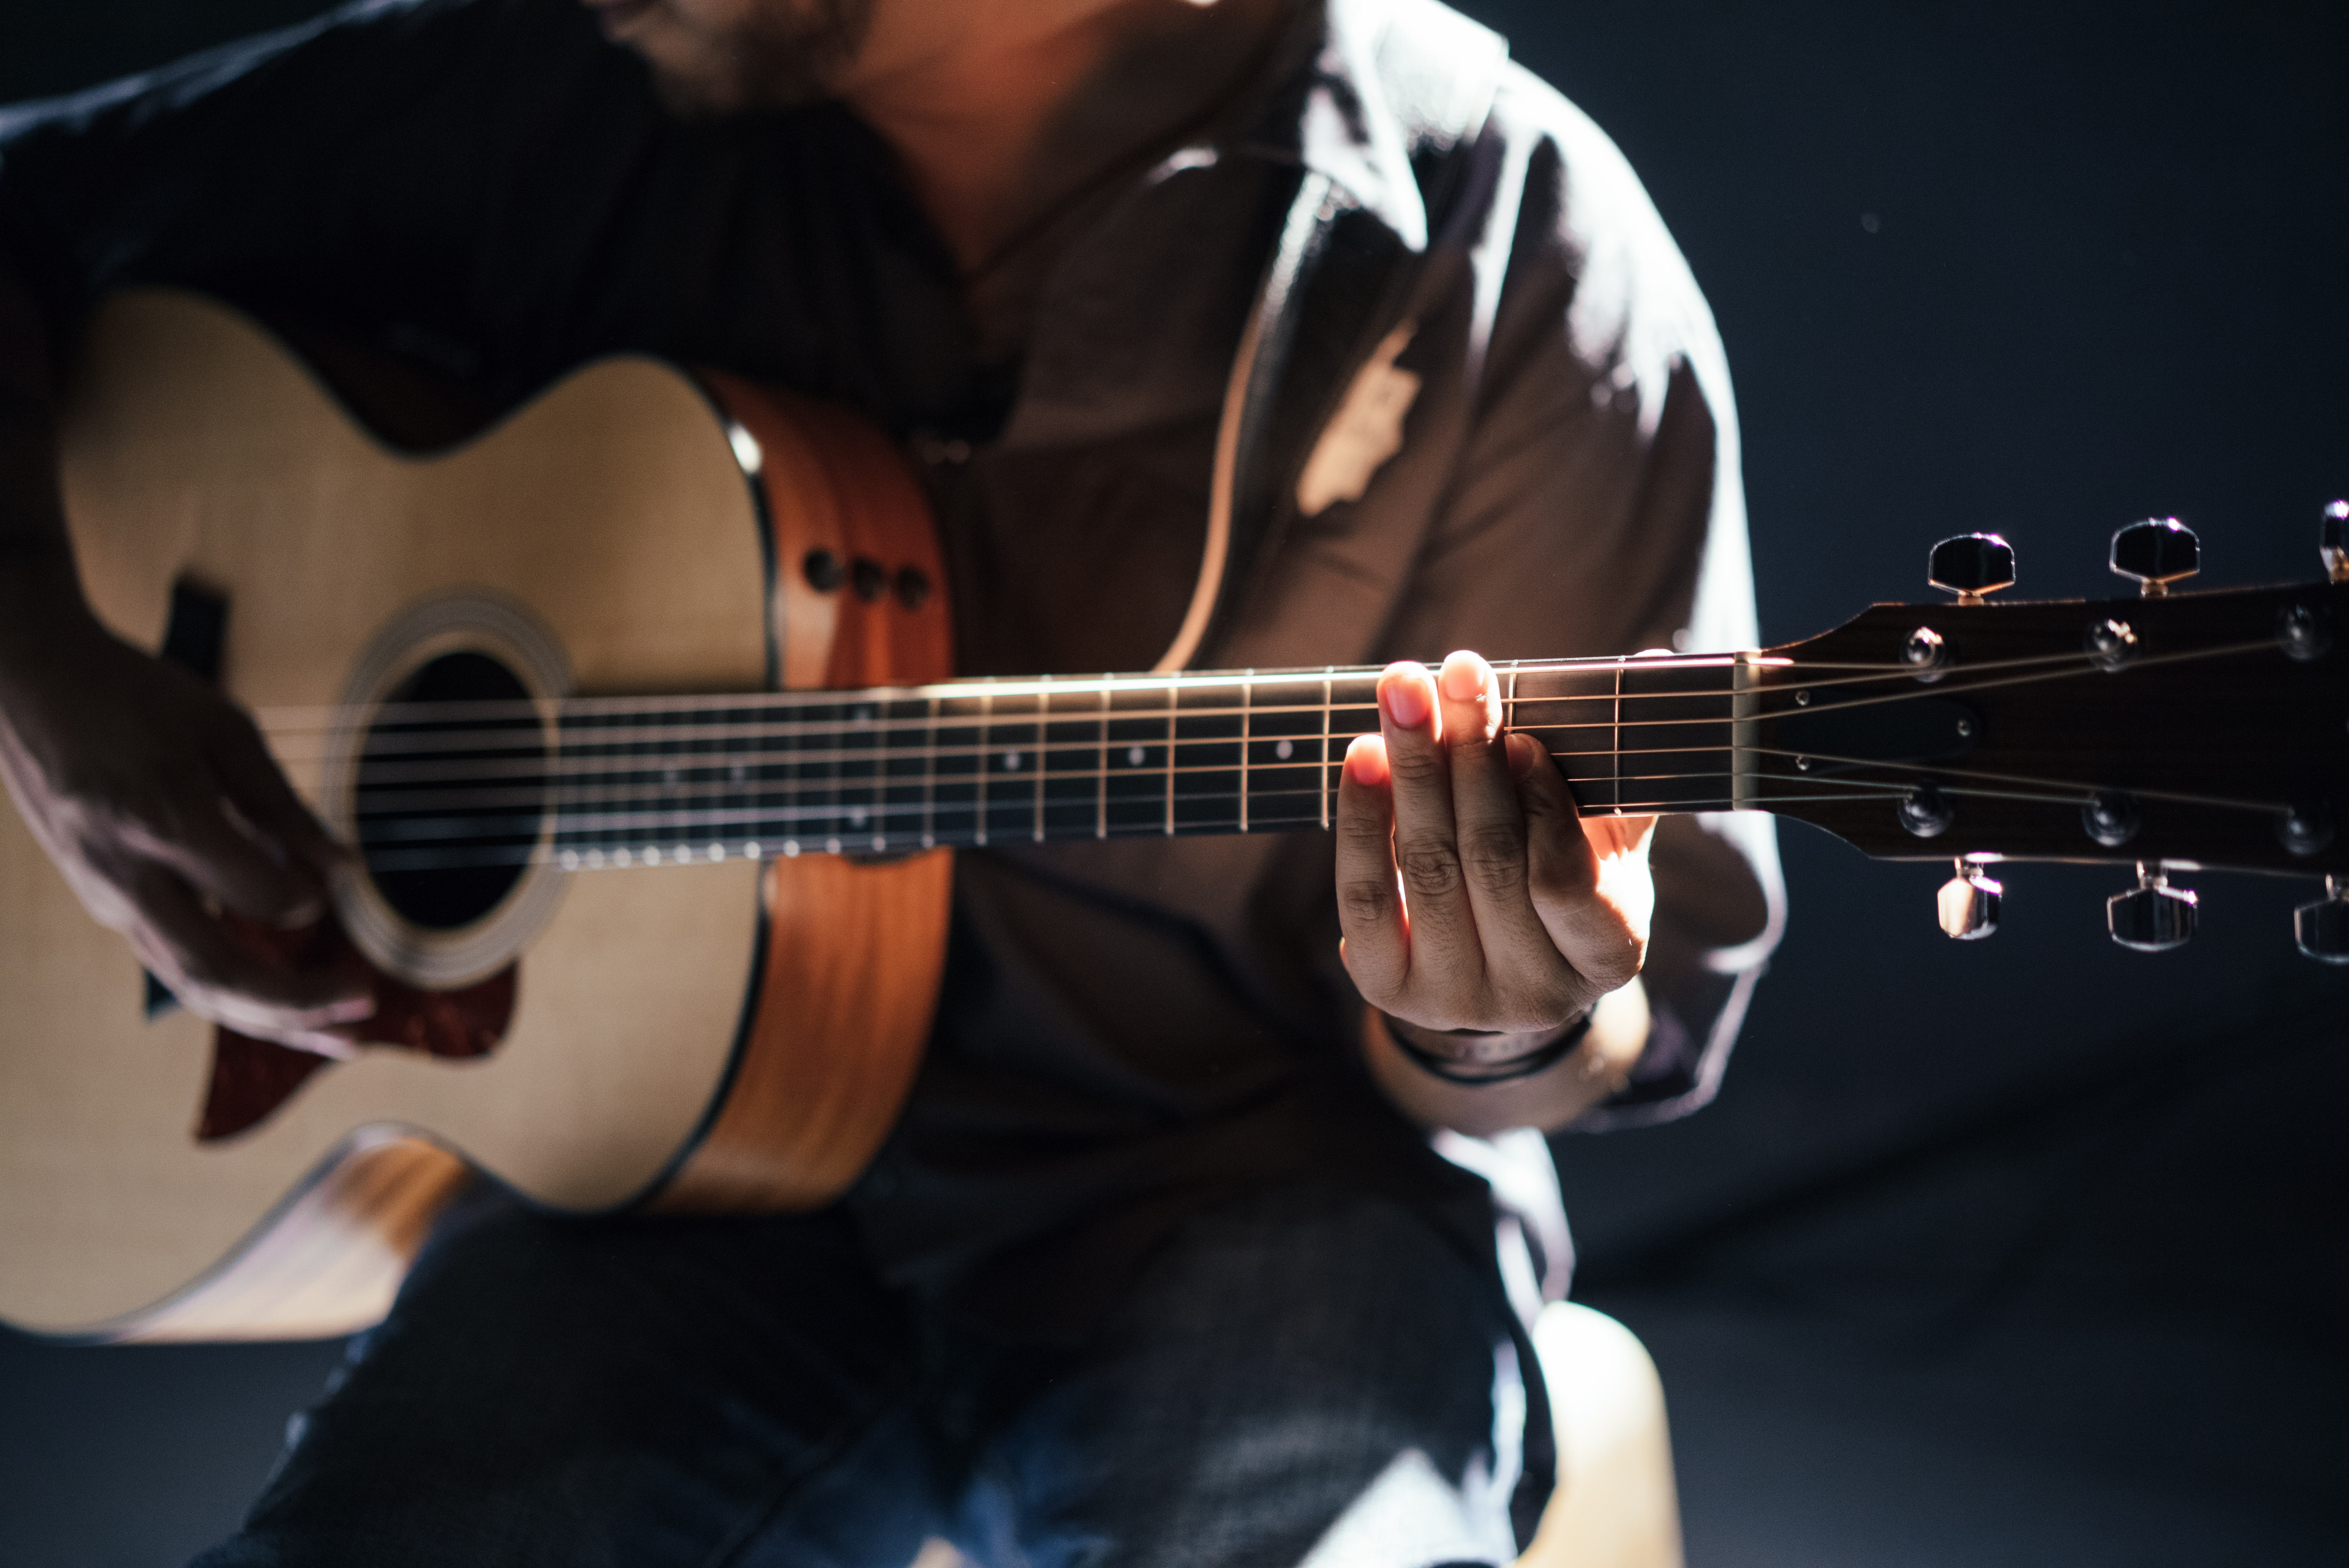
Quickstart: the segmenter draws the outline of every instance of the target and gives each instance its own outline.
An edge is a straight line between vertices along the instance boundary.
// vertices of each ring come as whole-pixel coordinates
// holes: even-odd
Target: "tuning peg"
[[[2330,964],[2349,964],[2349,882],[2338,876],[2327,876],[2325,898],[2297,908],[2294,918],[2295,936],[2300,950],[2310,957]]]
[[[2110,556],[2111,571],[2137,582],[2145,597],[2165,596],[2171,583],[2199,573],[2199,540],[2194,531],[2173,518],[2147,520],[2121,528],[2113,537]]]
[[[2015,579],[2015,555],[2012,546],[1999,534],[1976,532],[1951,537],[1936,543],[1929,556],[1929,583],[1956,594],[1959,604],[1979,604],[1989,594],[2012,585]]]
[[[2163,872],[2155,864],[2137,862],[2138,886],[2107,900],[2107,926],[2116,943],[2137,951],[2156,952],[2180,946],[2195,934],[2197,898],[2192,891],[2170,887]]]
[[[2335,583],[2349,583],[2349,499],[2330,503],[2324,510],[2320,542],[2320,552],[2329,580]]]
[[[1956,875],[1940,889],[1937,899],[1939,923],[1945,934],[1955,940],[1977,940],[1992,934],[1997,928],[2003,884],[1987,876],[1983,861],[1961,857],[1955,861]]]

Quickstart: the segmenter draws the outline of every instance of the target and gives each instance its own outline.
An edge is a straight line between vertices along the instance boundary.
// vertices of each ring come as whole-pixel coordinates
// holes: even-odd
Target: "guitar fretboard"
[[[462,717],[385,714],[371,732],[360,770],[358,809],[370,862],[383,870],[547,858],[571,870],[837,851],[882,855],[926,848],[1132,837],[1252,833],[1330,826],[1345,749],[1354,736],[1378,729],[1375,667],[1207,675],[963,680],[923,687],[678,700],[575,699],[542,707],[481,705]],[[1498,666],[1506,722],[1548,747],[1586,812],[1724,810],[1731,804],[1733,657],[1533,662]]]

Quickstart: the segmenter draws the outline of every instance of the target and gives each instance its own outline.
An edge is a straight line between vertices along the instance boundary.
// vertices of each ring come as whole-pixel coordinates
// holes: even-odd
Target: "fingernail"
[[[1407,674],[1391,671],[1388,676],[1381,682],[1380,696],[1390,717],[1398,727],[1407,729],[1416,728],[1425,724],[1431,712],[1425,691],[1421,683]]]
[[[1444,696],[1455,702],[1472,702],[1483,693],[1482,676],[1468,657],[1455,654],[1446,661],[1439,679]]]
[[[1344,761],[1347,775],[1357,784],[1374,788],[1382,785],[1386,780],[1383,749],[1373,737],[1357,737],[1350,746]]]

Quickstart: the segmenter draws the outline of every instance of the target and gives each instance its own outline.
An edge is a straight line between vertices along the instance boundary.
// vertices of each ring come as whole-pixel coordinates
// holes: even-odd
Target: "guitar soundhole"
[[[390,693],[369,730],[356,770],[355,822],[361,856],[382,899],[405,920],[428,930],[452,931],[472,924],[494,910],[521,880],[542,833],[548,755],[539,724],[526,705],[531,693],[507,665],[482,653],[460,650],[432,658]]]

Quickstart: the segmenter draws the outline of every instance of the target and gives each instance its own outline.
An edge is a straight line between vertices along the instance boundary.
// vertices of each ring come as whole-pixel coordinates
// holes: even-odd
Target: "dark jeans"
[[[201,1568],[749,1565],[905,1568],[934,1534],[988,1565],[1197,1564],[1378,1568],[1509,1561],[1526,1402],[1512,1323],[1472,1264],[1410,1211],[1365,1198],[1289,1192],[1261,1197],[1190,1222],[1098,1339],[1081,1352],[1028,1349],[914,1305],[878,1282],[849,1222],[836,1214],[757,1219],[581,1222],[545,1219],[484,1194],[436,1234],[385,1324],[359,1341],[320,1404],[293,1424],[289,1448],[238,1536],[199,1559]]]

